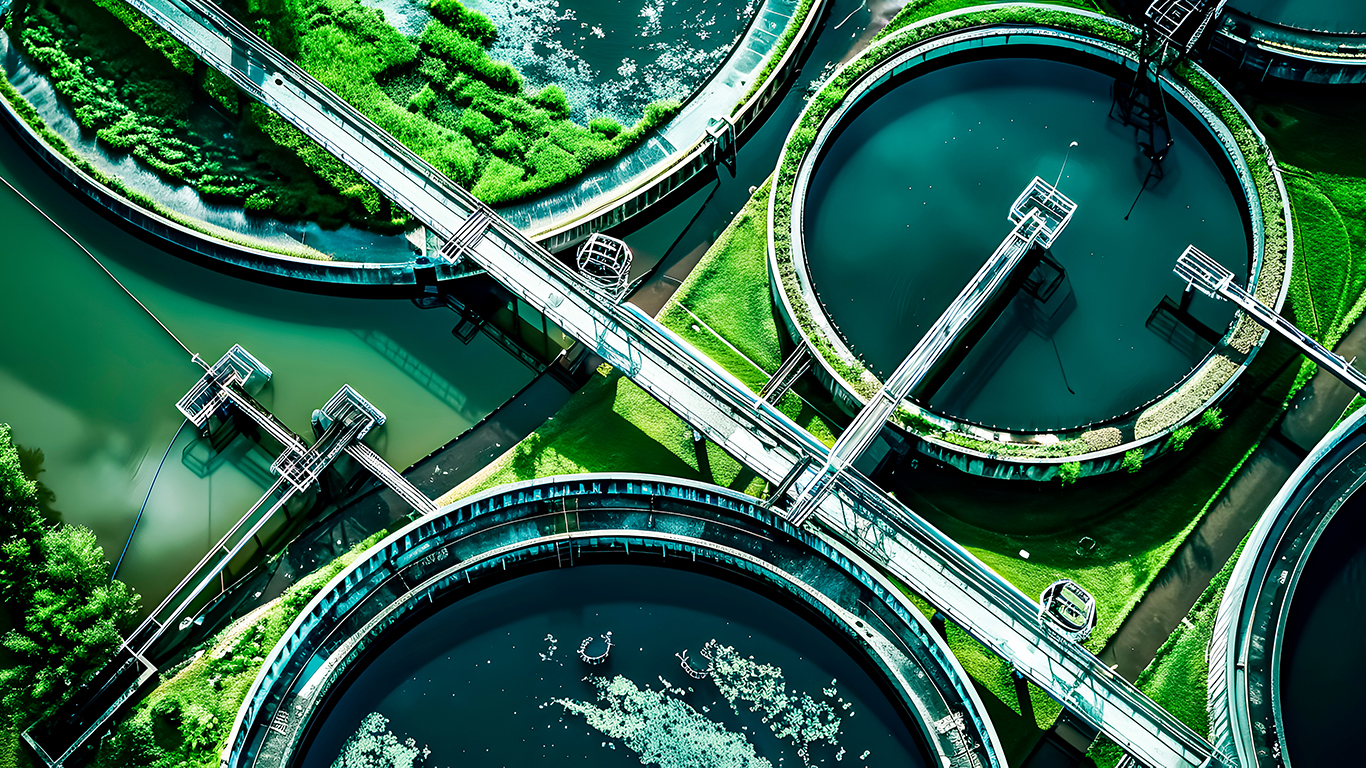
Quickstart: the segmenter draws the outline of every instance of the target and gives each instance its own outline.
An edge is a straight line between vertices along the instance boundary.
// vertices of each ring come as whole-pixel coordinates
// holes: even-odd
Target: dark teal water
[[[729,749],[712,735],[706,765],[799,766],[803,763],[792,740],[779,739],[747,704],[733,710],[712,681],[687,678],[674,654],[687,649],[698,667],[705,665],[698,652],[712,638],[759,663],[778,666],[788,695],[808,694],[817,705],[826,705],[840,717],[838,744],[812,741],[808,758],[813,765],[925,767],[918,741],[872,679],[836,642],[799,616],[753,592],[710,576],[648,566],[596,565],[531,575],[481,592],[431,616],[373,658],[337,699],[298,765],[308,768],[330,767],[368,714],[379,713],[398,744],[412,738],[415,750],[431,750],[418,766],[506,767],[576,765],[627,768],[643,761],[625,740],[599,731],[552,700],[566,699],[603,708],[587,675],[624,676],[634,688],[676,691],[663,695],[732,736]],[[575,654],[583,637],[595,637],[594,654],[603,648],[598,637],[609,630],[617,643],[605,664],[589,667]],[[647,730],[679,721],[657,711],[642,719]],[[684,768],[677,743],[661,765]],[[748,760],[731,764],[724,758],[748,752]]]
[[[597,115],[609,116],[628,126],[640,118],[646,104],[663,99],[685,100],[724,62],[760,4],[759,0],[741,0],[729,3],[721,0],[472,0],[470,6],[488,15],[499,29],[499,39],[490,54],[515,66],[534,89],[555,83],[565,89],[577,120],[584,122]]]
[[[1111,78],[1083,67],[1048,60],[1019,58],[971,61],[930,72],[893,89],[855,118],[832,145],[813,178],[805,216],[807,254],[816,289],[849,344],[881,375],[892,371],[1010,232],[1008,207],[1034,176],[1055,180],[1070,142],[1077,141],[1058,187],[1079,205],[1073,220],[1055,243],[1051,254],[1065,268],[1075,300],[1048,323],[1029,321],[1032,299],[1020,297],[928,403],[936,410],[990,426],[1038,430],[1078,426],[1122,414],[1162,394],[1186,375],[1208,347],[1177,348],[1144,325],[1163,295],[1178,298],[1184,285],[1170,271],[1186,245],[1195,244],[1246,279],[1249,253],[1238,204],[1211,156],[1184,127],[1172,121],[1175,144],[1165,164],[1166,178],[1143,194],[1128,221],[1124,219],[1149,167],[1138,153],[1132,132],[1109,118]],[[1191,308],[1198,318],[1222,334],[1233,314],[1229,305],[1198,297]]]
[[[1358,493],[1338,512],[1315,546],[1291,602],[1282,657],[1280,691],[1286,742],[1285,749],[1294,768],[1332,768],[1360,764],[1363,745],[1360,724],[1366,706],[1366,588],[1366,494]]]
[[[1335,32],[1366,32],[1366,4],[1356,0],[1233,0],[1230,6],[1268,21],[1306,29]]]

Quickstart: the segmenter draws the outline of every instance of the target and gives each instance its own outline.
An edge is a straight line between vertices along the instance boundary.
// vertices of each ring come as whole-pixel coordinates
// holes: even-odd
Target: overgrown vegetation
[[[226,79],[194,65],[188,50],[170,38],[142,28],[140,36],[119,22],[134,23],[137,15],[117,0],[106,0],[103,8],[88,0],[20,0],[5,21],[8,32],[36,68],[45,74],[59,95],[70,106],[78,124],[112,152],[126,152],[170,184],[185,184],[210,201],[244,205],[249,211],[287,220],[308,218],[328,227],[348,223],[383,231],[396,231],[406,224],[406,214],[391,208],[376,190],[334,158],[278,120],[257,125],[262,109],[245,109],[246,101]],[[312,155],[300,150],[303,143],[313,150]],[[159,43],[151,48],[148,37]]]
[[[1059,466],[1057,476],[1063,486],[1066,486],[1076,482],[1080,476],[1081,467],[1080,463],[1076,461],[1064,463]]]
[[[302,245],[284,247],[242,236],[232,231],[193,219],[169,208],[127,186],[121,178],[105,174],[79,153],[45,123],[34,107],[4,78],[0,78],[0,95],[16,113],[21,121],[33,131],[47,147],[97,184],[115,192],[121,197],[144,209],[187,228],[229,243],[304,258],[327,260],[327,255]]]
[[[349,552],[292,585],[278,598],[233,623],[206,644],[203,653],[169,675],[163,675],[156,686],[118,726],[113,735],[103,743],[94,763],[95,768],[216,768],[238,710],[265,659],[306,605],[332,578],[387,534],[382,530],[352,548]]]
[[[249,212],[285,220],[308,219],[328,228],[347,224],[381,232],[400,232],[410,220],[351,169],[272,112],[244,96],[229,79],[197,62],[190,51],[121,0],[18,0],[5,23],[18,48],[46,75],[82,127],[112,152],[126,152],[170,184],[186,184],[210,201],[241,205]],[[487,56],[498,32],[487,18],[453,0],[433,0],[431,21],[419,37],[407,39],[385,21],[382,12],[351,0],[263,0],[248,9],[256,28],[342,97],[487,203],[508,202],[552,188],[620,155],[678,112],[678,101],[651,103],[638,123],[627,128],[606,117],[593,118],[586,127],[571,122],[565,92],[555,85],[528,93],[514,69]],[[180,223],[233,242],[271,250],[280,250],[172,215]],[[322,254],[302,248],[290,254],[319,258]],[[19,108],[18,94],[5,94]]]
[[[115,652],[122,641],[120,633],[129,629],[136,614],[138,598],[124,583],[110,580],[108,563],[92,531],[83,526],[48,523],[40,509],[40,490],[35,478],[26,476],[7,424],[0,424],[0,595],[15,624],[0,641],[9,658],[0,672],[0,691],[7,719],[0,730],[20,731],[61,705],[75,688],[89,680]]]
[[[416,40],[407,38],[385,21],[383,12],[354,0],[248,0],[248,18],[255,30],[325,85],[456,182],[488,203],[508,202],[555,187],[615,157],[676,114],[678,101],[661,101],[648,105],[640,122],[627,129],[609,118],[594,118],[587,127],[573,123],[564,90],[553,84],[533,93],[525,89],[520,74],[507,64],[490,59],[488,52],[498,33],[487,17],[453,0],[432,0],[432,17]]]

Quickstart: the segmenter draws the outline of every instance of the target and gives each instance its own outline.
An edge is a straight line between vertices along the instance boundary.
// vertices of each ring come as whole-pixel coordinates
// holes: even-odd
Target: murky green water
[[[1079,207],[1051,250],[1068,275],[1061,289],[1075,300],[1036,310],[1032,299],[1021,293],[927,402],[937,410],[987,425],[1023,429],[1068,428],[1116,416],[1157,397],[1185,376],[1210,344],[1177,346],[1145,326],[1163,295],[1178,299],[1184,286],[1171,270],[1186,245],[1195,244],[1245,279],[1250,255],[1238,204],[1213,159],[1186,128],[1172,120],[1175,145],[1164,165],[1166,178],[1143,194],[1125,221],[1149,167],[1137,151],[1133,131],[1108,118],[1112,78],[1083,67],[1048,60],[1020,58],[969,61],[925,74],[891,90],[854,119],[833,143],[813,178],[805,215],[807,255],[816,290],[849,344],[883,375],[893,370],[1010,232],[1009,206],[1036,174],[1053,183],[1070,142],[1077,141],[1059,186]],[[1229,305],[1200,297],[1190,307],[1194,315],[1221,335],[1233,316]]]
[[[446,310],[421,311],[408,302],[330,298],[298,293],[227,277],[156,249],[111,223],[58,185],[4,131],[0,133],[0,172],[91,250],[191,348],[212,361],[239,342],[274,371],[275,380],[260,399],[297,432],[311,436],[310,415],[347,382],[385,412],[390,421],[367,441],[396,466],[404,467],[462,432],[528,382],[532,373],[480,334],[466,347],[449,334],[456,317]],[[12,424],[16,442],[45,452],[43,481],[56,493],[55,506],[66,521],[91,526],[112,561],[118,558],[165,448],[182,420],[174,405],[199,376],[199,369],[95,264],[37,212],[7,188],[0,188],[0,218],[6,229],[0,252],[0,420]],[[240,471],[231,461],[201,479],[181,459],[194,434],[188,429],[169,455],[120,573],[154,605],[260,493],[260,473]]]

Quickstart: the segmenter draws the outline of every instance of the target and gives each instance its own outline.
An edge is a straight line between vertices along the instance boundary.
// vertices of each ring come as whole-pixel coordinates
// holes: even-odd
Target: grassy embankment
[[[155,689],[133,707],[99,749],[93,768],[216,768],[240,706],[257,675],[264,660],[300,612],[333,577],[386,534],[382,530],[349,550],[346,554],[290,586],[281,596],[243,617],[205,643],[202,654],[175,669],[163,671]]]
[[[1243,546],[1240,544],[1223,568],[1213,578],[1188,615],[1158,650],[1151,665],[1143,671],[1136,682],[1137,686],[1156,702],[1198,733],[1209,736],[1209,720],[1207,707],[1208,667],[1206,655],[1220,604]],[[1123,756],[1123,750],[1102,735],[1087,754],[1101,768],[1114,768]]]
[[[1300,328],[1332,348],[1360,317],[1366,306],[1366,161],[1360,154],[1360,136],[1351,126],[1366,113],[1366,100],[1335,97],[1328,99],[1312,95],[1287,98],[1258,93],[1243,97],[1282,164],[1295,218],[1295,259],[1289,300]],[[1209,727],[1205,693],[1209,674],[1206,653],[1219,603],[1241,550],[1241,544],[1137,681],[1140,688],[1200,734],[1208,735]],[[1104,739],[1091,751],[1091,757],[1104,768],[1116,765],[1121,752]],[[1313,364],[1305,360],[1294,385],[1301,387],[1315,373]],[[1363,404],[1359,396],[1348,409],[1349,413]]]
[[[647,472],[708,481],[760,495],[765,483],[711,442],[706,445],[710,476],[699,467],[690,427],[621,374],[613,372],[604,378],[594,378],[555,416],[476,475],[444,496],[439,503],[447,503],[496,485],[557,474],[606,471]],[[661,312],[661,322],[712,357],[756,393],[781,363],[778,330],[767,292],[767,268],[764,253],[766,192],[761,189],[717,240]],[[835,435],[830,425],[795,393],[789,392],[778,406],[826,444],[833,444]]]

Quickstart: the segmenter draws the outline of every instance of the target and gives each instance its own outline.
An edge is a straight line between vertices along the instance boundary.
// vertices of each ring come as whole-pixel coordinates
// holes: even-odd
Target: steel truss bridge
[[[208,0],[128,0],[139,10],[253,97],[268,106],[343,161],[448,242],[438,274],[467,257],[566,332],[631,377],[634,382],[731,455],[786,492],[802,493],[815,473],[809,467],[827,464],[831,450],[719,367],[633,305],[617,303],[598,292],[569,267],[473,197]],[[1209,743],[1108,668],[1091,653],[1039,621],[1038,604],[851,467],[827,483],[815,513],[819,521],[923,597],[1072,712],[1107,735],[1133,757],[1151,768],[1200,768],[1221,764]]]

